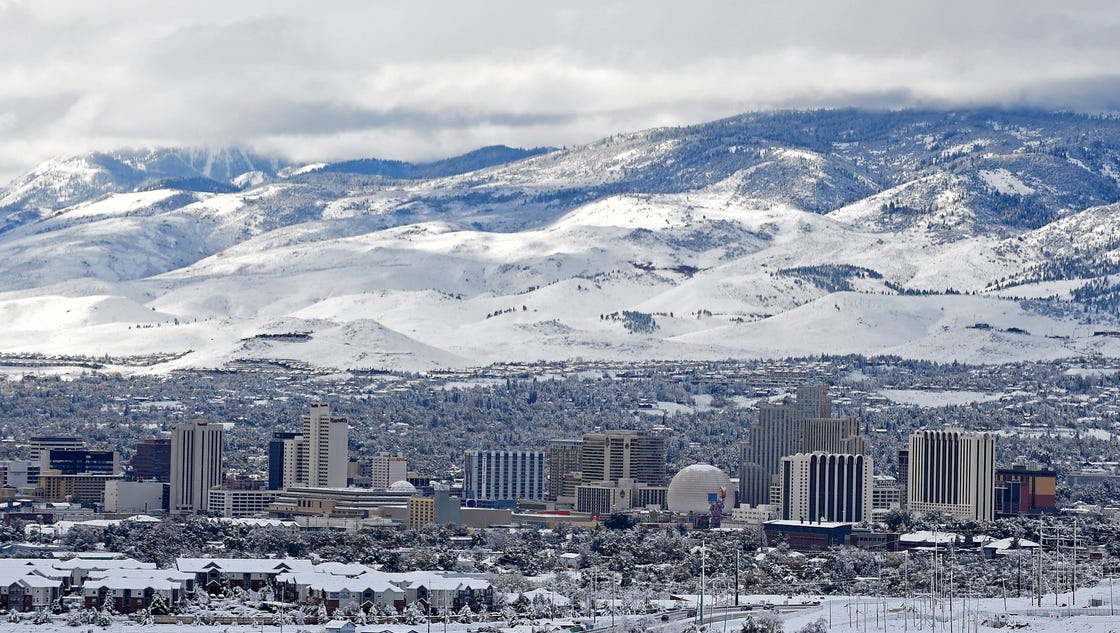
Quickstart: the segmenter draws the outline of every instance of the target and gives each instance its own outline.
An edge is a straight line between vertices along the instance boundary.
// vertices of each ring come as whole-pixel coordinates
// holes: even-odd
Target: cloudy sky
[[[372,156],[407,159],[439,158],[489,144],[562,146],[653,126],[700,122],[753,109],[780,107],[1022,105],[1089,111],[1120,111],[1120,9],[1114,0],[1023,1],[1019,0],[837,2],[833,0],[630,2],[568,0],[546,4],[520,1],[236,2],[71,2],[0,0],[0,182],[51,156],[71,152],[155,144],[243,144],[303,161]]]

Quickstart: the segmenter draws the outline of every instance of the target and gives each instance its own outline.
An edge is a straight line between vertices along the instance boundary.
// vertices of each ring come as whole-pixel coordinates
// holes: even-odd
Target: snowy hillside
[[[98,154],[52,161],[5,188],[0,231],[0,353],[128,357],[160,353],[176,357],[148,368],[156,371],[260,359],[289,360],[327,367],[425,369],[500,361],[572,358],[715,358],[857,353],[982,362],[1120,353],[1120,338],[1112,337],[1120,295],[1120,120],[1033,113],[863,113],[843,111],[753,114],[693,127],[643,131],[549,153],[493,148],[433,167],[438,177],[387,178],[385,160],[294,170],[241,153],[173,152]],[[475,160],[491,166],[462,173]],[[199,187],[199,178],[227,185]]]

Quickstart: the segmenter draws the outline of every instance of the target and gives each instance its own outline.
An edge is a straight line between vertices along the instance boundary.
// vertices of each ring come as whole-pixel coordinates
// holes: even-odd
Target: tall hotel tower
[[[170,511],[174,514],[189,514],[208,511],[209,489],[222,483],[222,472],[224,424],[193,421],[173,425],[171,440],[171,460]]]
[[[994,516],[994,486],[995,474],[993,437],[989,433],[968,432],[958,429],[918,431],[912,434],[909,441],[908,488],[908,503],[911,510],[917,512],[942,511],[962,519],[992,520]]]

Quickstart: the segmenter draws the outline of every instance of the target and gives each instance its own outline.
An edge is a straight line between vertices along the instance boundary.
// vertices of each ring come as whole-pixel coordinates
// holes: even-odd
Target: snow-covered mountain
[[[2,190],[5,222],[0,228],[0,352],[120,357],[158,353],[179,354],[154,369],[222,365],[241,359],[292,359],[326,367],[422,369],[503,361],[563,358],[725,358],[855,352],[977,362],[1120,353],[1120,338],[1113,336],[1120,286],[1120,119],[987,110],[959,112],[889,112],[823,111],[750,114],[701,125],[617,135],[585,146],[553,151],[496,148],[424,166],[373,159],[299,169],[245,153],[156,152],[100,154],[51,161]],[[198,178],[226,185],[200,187]]]

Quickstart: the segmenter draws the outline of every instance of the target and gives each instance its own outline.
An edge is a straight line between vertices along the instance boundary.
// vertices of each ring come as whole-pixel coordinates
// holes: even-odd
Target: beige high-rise
[[[222,483],[224,425],[202,421],[193,421],[173,425],[171,439],[170,510],[171,514],[189,514],[208,511],[209,489]]]
[[[781,458],[790,455],[820,451],[831,453],[860,455],[866,453],[866,446],[859,419],[854,417],[830,418],[832,408],[826,385],[800,385],[794,402],[773,403],[767,402],[760,403],[758,417],[750,426],[748,440],[740,444],[740,464],[739,505],[754,506],[771,502],[771,486],[779,483],[775,479],[780,470]]]

